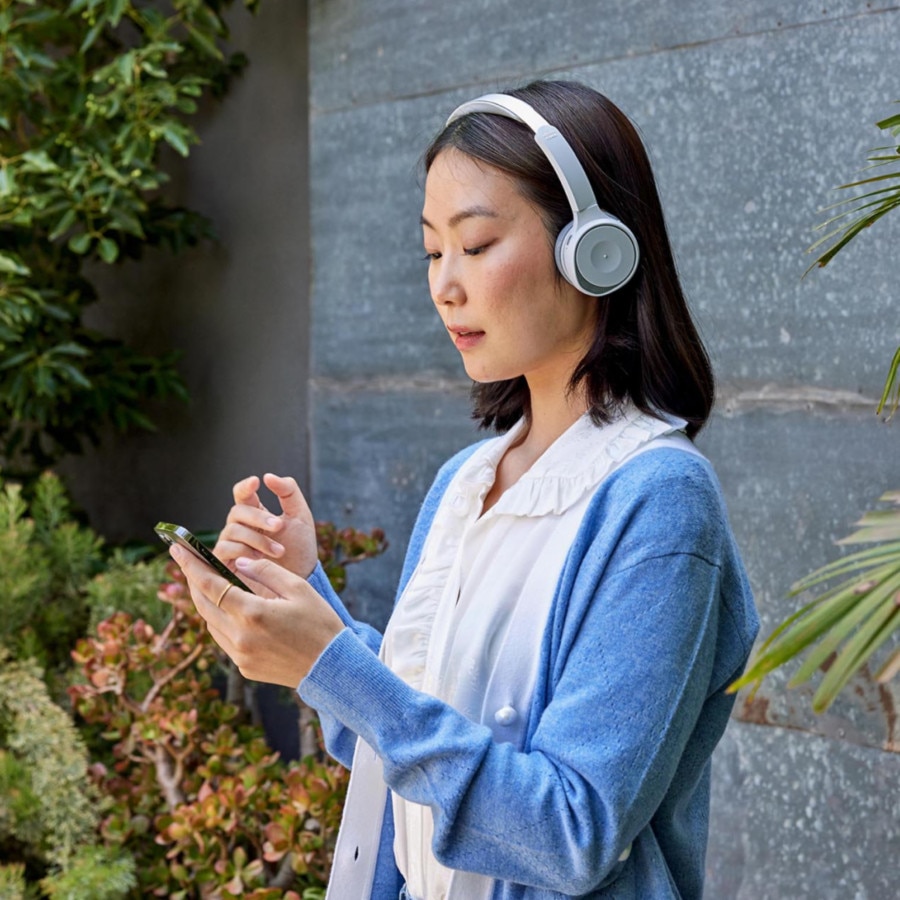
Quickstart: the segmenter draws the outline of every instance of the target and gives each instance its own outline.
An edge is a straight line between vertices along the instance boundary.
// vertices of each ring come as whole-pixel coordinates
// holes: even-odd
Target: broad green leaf
[[[91,235],[87,232],[83,232],[72,236],[68,242],[68,248],[73,252],[80,255],[85,254],[89,249],[92,239]]]
[[[189,156],[189,149],[188,144],[185,138],[185,129],[173,122],[166,122],[162,127],[162,132],[166,142],[184,157]]]
[[[31,272],[18,255],[0,250],[0,272],[25,276],[29,276]]]
[[[6,358],[0,364],[0,369],[4,370],[9,369],[13,369],[19,366],[23,363],[33,359],[34,353],[30,350],[21,351]]]
[[[74,225],[78,214],[74,208],[69,208],[58,221],[49,235],[49,239],[52,241],[60,237]]]
[[[91,353],[83,346],[73,342],[66,342],[53,347],[53,354],[81,357],[87,357]]]
[[[111,0],[108,12],[110,23],[114,28],[118,25],[121,18],[130,4],[131,0]]]
[[[110,264],[114,263],[118,257],[119,253],[119,248],[117,243],[110,238],[105,237],[100,240],[99,247],[99,254],[104,261]]]
[[[233,70],[218,44],[228,36],[218,12],[226,6],[209,0],[177,0],[161,4],[132,0],[0,0],[0,37],[6,64],[0,73],[0,140],[4,145],[0,167],[0,204],[3,208],[4,243],[0,261],[0,350],[0,405],[38,435],[51,463],[107,422],[131,427],[149,424],[141,408],[148,396],[187,396],[170,354],[143,358],[121,342],[85,330],[84,311],[93,298],[94,259],[111,263],[150,237],[177,252],[207,235],[196,214],[180,211],[158,190],[168,179],[159,166],[159,143],[164,141],[184,156],[197,139],[189,121],[200,107],[195,101],[226,81]],[[80,353],[90,353],[91,389],[85,388],[87,358]],[[16,451],[28,457],[27,438]]]
[[[50,157],[45,150],[39,151],[27,151],[21,155],[25,165],[21,166],[22,171],[29,171],[43,173],[47,173],[59,171],[59,167]]]
[[[202,52],[215,59],[221,61],[224,57],[220,49],[216,46],[215,42],[204,33],[190,24],[185,25],[191,40]]]
[[[70,382],[86,390],[90,390],[93,386],[91,381],[79,370],[67,363],[57,364],[57,368],[65,374]]]
[[[84,54],[92,46],[102,31],[106,24],[106,22],[103,18],[99,18],[95,25],[90,30],[85,37],[79,49],[80,54]]]
[[[17,187],[16,179],[13,171],[9,166],[0,166],[0,196],[7,196],[15,194]]]

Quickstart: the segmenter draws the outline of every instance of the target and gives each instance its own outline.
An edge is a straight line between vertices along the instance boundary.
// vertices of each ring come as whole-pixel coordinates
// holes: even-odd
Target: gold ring
[[[222,591],[218,597],[216,601],[216,606],[221,607],[222,602],[225,596],[231,588],[235,586],[229,582]]]

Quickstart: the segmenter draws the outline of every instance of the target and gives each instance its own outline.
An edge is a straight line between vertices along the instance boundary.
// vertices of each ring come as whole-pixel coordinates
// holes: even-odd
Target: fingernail
[[[175,544],[171,544],[169,551],[171,556],[177,561],[181,561],[184,557],[185,551],[179,546]]]
[[[235,562],[236,567],[243,570],[248,569],[251,565],[251,560],[247,558],[243,557],[238,557]]]
[[[270,547],[270,551],[272,555],[281,555],[284,551],[285,548],[280,544],[276,542],[271,542]]]
[[[281,520],[277,517],[270,517],[266,519],[266,524],[271,528],[277,527]]]

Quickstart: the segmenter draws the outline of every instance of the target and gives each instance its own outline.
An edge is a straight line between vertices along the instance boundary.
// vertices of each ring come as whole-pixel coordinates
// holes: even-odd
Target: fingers
[[[214,552],[232,568],[239,557],[274,559],[285,568],[305,578],[316,567],[318,556],[315,522],[306,500],[295,479],[267,472],[262,481],[255,476],[247,477],[233,486],[235,504],[228,513],[226,524],[219,536]],[[273,493],[281,509],[280,515],[270,512],[260,501],[259,492],[263,482],[268,490]],[[269,594],[267,590],[261,591],[253,584],[254,593]]]
[[[245,524],[240,521],[241,514],[238,507],[229,514],[229,520],[221,531],[215,549],[215,554],[228,563],[241,556],[256,558],[263,556],[278,558],[284,554],[285,547],[262,530],[279,530],[280,522],[277,527],[263,523],[259,525]]]
[[[294,689],[301,682],[324,649],[344,627],[342,620],[326,601],[321,598],[306,581],[271,560],[240,558],[236,565],[242,576],[264,585],[272,595],[272,600],[265,600],[234,587],[221,594],[228,582],[180,547],[172,547],[169,552],[184,572],[197,610],[206,621],[209,632],[245,676],[253,680],[285,685]],[[222,597],[221,609],[214,602]]]
[[[256,476],[250,476],[233,485],[234,506],[229,510],[225,526],[220,533],[215,549],[216,554],[228,564],[240,556],[267,556],[278,558],[284,554],[284,546],[270,536],[283,528],[282,517],[273,515],[264,507],[259,498],[260,479]]]
[[[257,559],[250,559],[243,557],[236,560],[236,567],[239,572],[261,585],[274,595],[282,597],[295,595],[299,592],[303,592],[306,587],[306,581],[297,575],[280,565],[265,558]]]
[[[211,627],[220,632],[223,628],[226,611],[220,607],[217,601],[224,602],[228,605],[232,602],[240,602],[240,597],[247,593],[232,585],[225,598],[224,594],[230,583],[205,563],[177,545],[172,545],[169,551],[171,556],[182,570],[186,577],[193,601],[198,611]]]
[[[306,500],[295,479],[291,477],[279,476],[268,472],[263,479],[267,488],[278,497],[284,516],[312,521],[312,515]]]
[[[258,495],[258,491],[260,486],[260,479],[256,476],[250,476],[238,482],[233,487],[233,498],[236,505],[244,505],[262,509],[263,507]]]

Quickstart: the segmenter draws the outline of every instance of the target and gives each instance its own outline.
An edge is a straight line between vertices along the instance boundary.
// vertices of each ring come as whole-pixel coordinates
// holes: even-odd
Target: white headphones
[[[491,93],[462,104],[449,116],[446,125],[469,113],[483,112],[507,117],[526,125],[534,132],[535,140],[556,172],[572,209],[573,220],[562,229],[556,241],[555,252],[556,264],[564,278],[583,293],[598,297],[608,295],[625,285],[636,271],[639,255],[637,240],[631,230],[615,217],[599,208],[588,178],[570,145],[555,127],[551,125],[526,102],[505,94]]]

